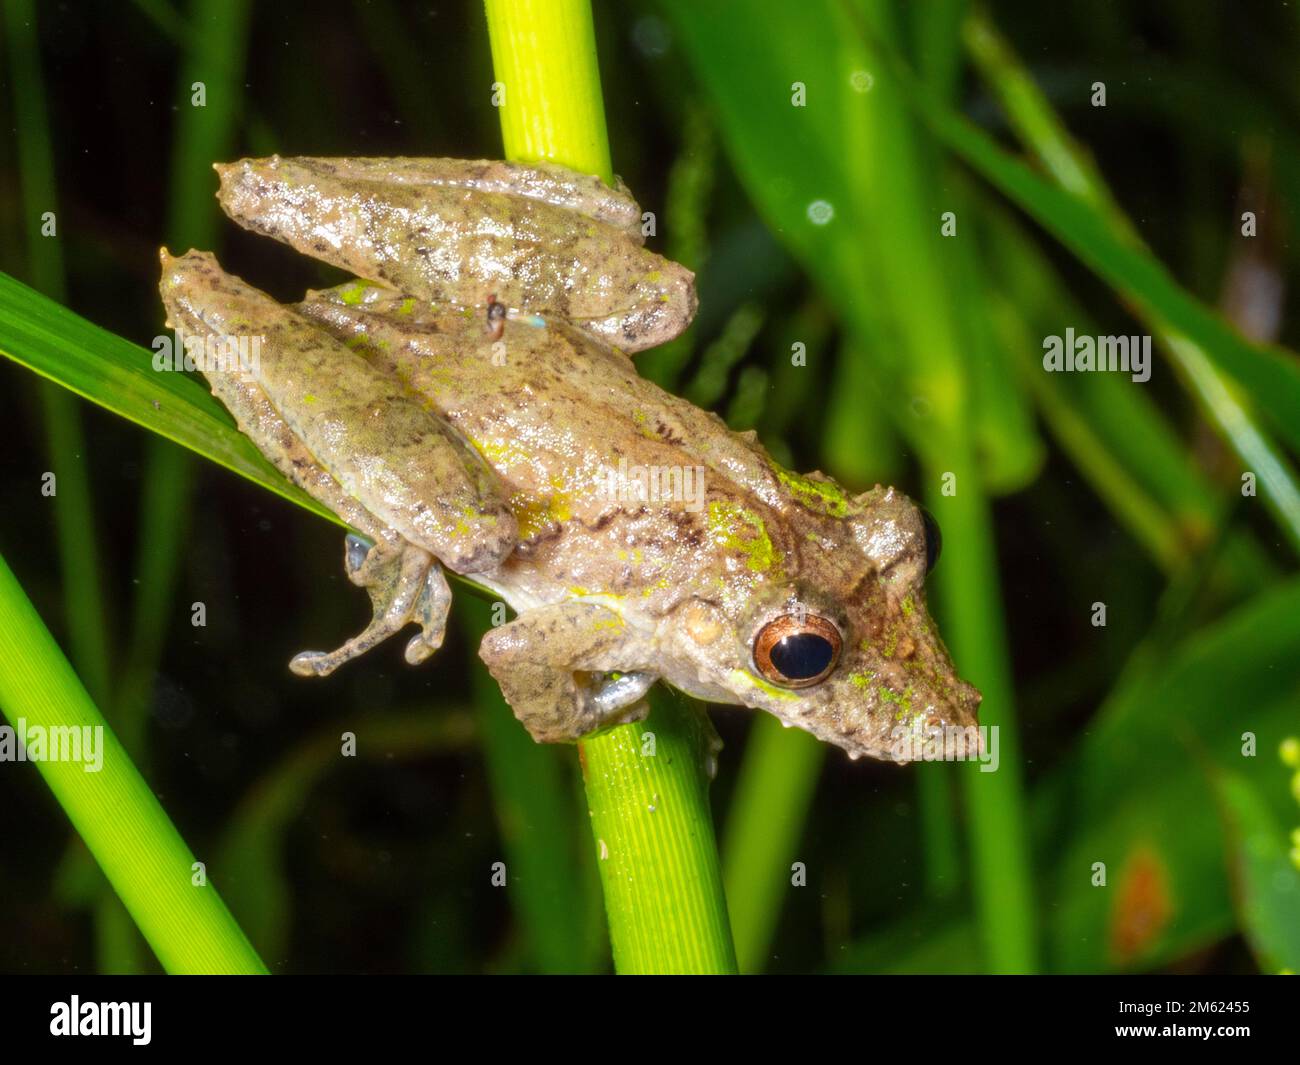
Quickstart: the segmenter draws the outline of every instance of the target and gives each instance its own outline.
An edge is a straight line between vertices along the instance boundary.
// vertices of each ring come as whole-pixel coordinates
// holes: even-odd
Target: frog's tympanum
[[[638,376],[629,354],[669,341],[689,325],[696,307],[693,274],[642,247],[641,211],[627,191],[556,166],[448,160],[273,158],[219,166],[221,205],[235,221],[360,277],[286,307],[222,269],[209,253],[163,254],[161,290],[172,328],[227,344],[258,337],[257,357],[238,370],[207,368],[209,384],[243,431],[276,466],[367,539],[348,535],[344,552],[347,575],[373,600],[373,621],[334,652],[302,652],[289,665],[298,675],[325,675],[413,622],[421,629],[406,646],[407,662],[423,662],[442,642],[451,595],[444,570],[464,575],[508,604],[517,616],[486,634],[479,652],[519,719],[539,742],[569,741],[645,713],[644,693],[658,678],[702,700],[756,707],[857,755],[894,760],[897,731],[975,725],[979,693],[958,678],[925,607],[924,578],[938,551],[937,529],[914,503],[891,487],[852,496],[822,474],[798,475],[778,466],[755,439]]]

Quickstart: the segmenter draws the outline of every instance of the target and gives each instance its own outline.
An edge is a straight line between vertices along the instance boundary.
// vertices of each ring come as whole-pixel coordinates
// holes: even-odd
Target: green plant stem
[[[727,889],[738,960],[743,973],[758,973],[764,969],[781,910],[781,905],[790,892],[791,864],[798,859],[798,846],[828,747],[806,732],[784,728],[777,719],[761,713],[752,726],[730,805],[724,835],[724,883]]]
[[[683,698],[656,693],[651,699],[653,710],[644,724],[620,726],[582,741],[580,751],[616,970],[623,974],[714,974],[738,971],[708,798],[712,728],[699,706]]]
[[[497,88],[505,93],[499,110],[506,158],[525,162],[552,161],[612,182],[612,166],[605,121],[591,11],[590,0],[485,0]]]
[[[645,724],[619,726],[582,742],[580,748],[616,969],[621,973],[735,973],[736,965],[707,793],[711,730],[699,706],[657,697]],[[589,0],[487,0],[486,7],[496,79],[505,93],[501,116],[506,155],[518,161],[550,160],[610,180],[612,175]]]
[[[42,729],[99,730],[100,770],[91,772],[86,761],[42,760],[34,763],[168,973],[263,973],[267,971],[211,884],[195,885],[195,859],[100,713],[4,561],[0,557],[0,709],[28,748]]]

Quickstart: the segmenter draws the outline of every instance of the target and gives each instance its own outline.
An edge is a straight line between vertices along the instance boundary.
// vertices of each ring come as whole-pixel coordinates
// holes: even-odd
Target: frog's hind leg
[[[419,623],[422,631],[408,642],[405,654],[408,663],[417,664],[428,658],[442,643],[451,597],[450,590],[441,567],[428,552],[411,545],[393,545],[381,542],[370,548],[357,537],[349,535],[346,542],[345,563],[350,581],[368,590],[373,606],[373,617],[367,628],[332,652],[305,651],[295,656],[290,665],[292,672],[304,676],[325,676],[344,663],[363,654],[411,622]]]
[[[399,535],[376,520],[321,467],[276,411],[261,389],[233,374],[212,374],[209,378],[214,393],[234,415],[240,428],[285,475],[375,542],[374,548],[350,533],[346,539],[345,566],[350,580],[369,591],[374,609],[373,621],[360,635],[332,653],[306,652],[294,658],[290,668],[301,675],[324,676],[351,658],[363,653],[413,620],[423,628],[408,644],[405,658],[414,665],[425,660],[441,645],[451,594],[441,567],[427,552],[405,543]]]

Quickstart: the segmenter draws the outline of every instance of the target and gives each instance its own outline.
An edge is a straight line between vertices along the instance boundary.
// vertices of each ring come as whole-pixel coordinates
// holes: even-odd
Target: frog
[[[927,608],[925,582],[940,550],[937,524],[902,491],[881,485],[855,495],[821,472],[797,474],[776,463],[752,430],[743,432],[637,373],[634,354],[671,340],[688,327],[698,306],[692,272],[644,247],[640,208],[626,188],[552,164],[440,159],[273,158],[217,165],[220,204],[233,221],[347,272],[352,279],[285,305],[223,269],[210,252],[161,253],[161,295],[170,327],[223,340],[259,336],[256,364],[204,370],[210,387],[243,432],[281,472],[345,523],[344,571],[371,598],[371,622],[333,651],[299,652],[289,665],[301,677],[324,677],[414,623],[404,659],[416,666],[442,646],[452,597],[449,572],[504,603],[514,615],[484,634],[478,653],[521,724],[540,743],[570,743],[647,715],[649,689],[659,681],[703,702],[759,709],[858,758],[910,761],[899,735],[978,726],[979,691],[959,677]]]

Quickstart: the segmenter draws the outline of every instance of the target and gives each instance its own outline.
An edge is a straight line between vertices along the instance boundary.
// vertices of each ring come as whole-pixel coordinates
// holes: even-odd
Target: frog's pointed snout
[[[977,712],[982,698],[978,690],[963,681],[957,681],[945,692],[912,690],[913,714],[891,714],[885,745],[886,753],[864,749],[858,754],[872,754],[903,764],[924,761],[985,761],[988,754],[986,732],[979,724]],[[854,747],[846,745],[853,758]]]
[[[979,728],[979,709],[982,699],[981,693],[972,685],[955,677],[950,687],[929,690],[922,704],[925,709],[924,719],[927,727],[968,733]]]
[[[951,703],[948,719],[949,723],[964,727],[979,726],[978,710],[982,702],[982,693],[972,685],[964,681],[958,681]]]

